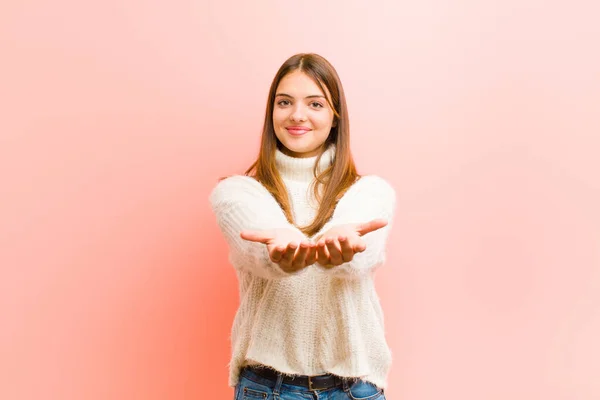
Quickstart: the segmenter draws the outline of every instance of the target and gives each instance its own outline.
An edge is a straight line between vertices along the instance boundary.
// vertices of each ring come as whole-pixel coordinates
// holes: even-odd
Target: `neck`
[[[277,168],[284,180],[302,181],[311,182],[315,178],[314,169],[318,156],[308,157],[304,158],[292,157],[283,153],[281,150],[277,149],[275,159]],[[322,154],[317,170],[317,174],[323,171],[333,163],[335,154],[335,145],[330,145]]]

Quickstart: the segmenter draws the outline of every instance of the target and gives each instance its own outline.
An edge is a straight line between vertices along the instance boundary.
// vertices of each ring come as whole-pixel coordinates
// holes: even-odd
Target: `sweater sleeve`
[[[288,222],[281,208],[272,195],[258,182],[250,177],[237,175],[227,178],[219,182],[210,195],[209,200],[219,227],[229,246],[229,260],[235,269],[246,271],[267,279],[278,279],[287,277],[304,272],[306,268],[295,274],[284,272],[277,263],[272,262],[265,244],[243,240],[239,234],[244,230],[265,230],[281,228],[287,228],[295,230],[304,235],[298,228]]]
[[[371,272],[386,261],[386,244],[392,224],[396,205],[396,194],[392,186],[382,178],[372,175],[363,177],[352,186],[347,191],[338,203],[331,218],[313,238],[316,242],[326,231],[335,226],[356,223],[364,223],[376,219],[382,218],[388,220],[388,225],[378,230],[367,234],[362,237],[366,245],[365,251],[356,254],[351,261],[332,268],[326,268],[316,262],[316,267],[330,274],[349,279],[360,279],[363,275]]]

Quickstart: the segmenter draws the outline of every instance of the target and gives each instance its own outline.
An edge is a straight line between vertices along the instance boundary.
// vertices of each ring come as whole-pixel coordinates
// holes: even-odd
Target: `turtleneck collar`
[[[275,158],[276,166],[280,173],[283,179],[288,180],[312,182],[314,178],[313,170],[318,156],[303,158],[298,158],[289,156],[277,149]],[[318,172],[325,170],[333,161],[335,157],[335,145],[331,144],[324,152],[319,163]]]

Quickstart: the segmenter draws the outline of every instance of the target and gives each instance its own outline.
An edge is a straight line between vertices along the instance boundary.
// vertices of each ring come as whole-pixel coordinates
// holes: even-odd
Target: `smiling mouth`
[[[292,135],[296,136],[300,136],[305,134],[311,130],[311,129],[304,127],[286,127],[285,129]]]

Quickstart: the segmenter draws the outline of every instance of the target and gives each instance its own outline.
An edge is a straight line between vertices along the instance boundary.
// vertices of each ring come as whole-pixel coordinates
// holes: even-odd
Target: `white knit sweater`
[[[290,224],[272,195],[259,183],[250,177],[237,175],[221,181],[211,193],[210,201],[219,226],[229,246],[229,260],[237,272],[241,303],[234,319],[231,336],[232,348],[229,377],[229,385],[233,387],[238,383],[240,369],[247,364],[261,364],[290,375],[317,375],[329,373],[347,377],[359,377],[385,389],[387,385],[387,374],[391,364],[391,353],[385,339],[383,314],[374,286],[373,271],[385,262],[385,247],[394,212],[396,196],[393,188],[382,178],[375,176],[364,176],[348,190],[339,202],[330,221],[315,235],[308,239],[313,240],[333,226],[350,223],[366,222],[376,218],[385,218],[390,222],[386,227],[363,236],[367,246],[365,251],[355,255],[352,261],[328,270],[317,263],[293,274],[288,274],[270,260],[266,245],[242,240],[239,232],[248,229],[297,228]],[[314,179],[313,168],[317,158],[292,158],[277,150],[276,165],[288,189],[296,225],[306,226],[314,219],[317,208],[310,184]],[[319,169],[323,170],[335,158],[335,146],[330,146],[321,159]]]

